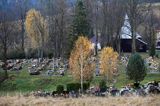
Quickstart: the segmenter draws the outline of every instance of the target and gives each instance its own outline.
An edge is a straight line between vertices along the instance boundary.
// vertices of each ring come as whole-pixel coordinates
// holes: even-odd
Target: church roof
[[[124,23],[121,29],[120,35],[121,33],[121,39],[132,39],[131,26],[130,24],[128,15],[126,13]],[[142,38],[136,31],[136,39]]]

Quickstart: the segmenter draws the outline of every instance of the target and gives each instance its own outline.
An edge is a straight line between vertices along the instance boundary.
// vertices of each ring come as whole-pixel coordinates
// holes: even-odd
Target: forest
[[[90,39],[94,36],[100,36],[99,38],[101,41],[102,47],[106,46],[110,46],[120,53],[121,51],[119,46],[120,44],[120,33],[124,20],[125,14],[128,14],[132,28],[132,31],[140,33],[144,39],[148,44],[148,49],[150,48],[152,36],[160,27],[159,14],[159,6],[150,2],[156,2],[156,0],[123,0],[84,0],[81,4],[74,0],[0,0],[0,21],[1,25],[0,30],[0,40],[1,40],[0,44],[1,48],[0,57],[1,59],[6,58],[34,58],[38,57],[38,48],[35,44],[33,47],[31,40],[32,38],[28,36],[25,23],[28,11],[34,8],[40,15],[44,19],[46,26],[45,30],[48,34],[43,36],[47,38],[44,44],[43,57],[53,56],[53,57],[57,58],[59,57],[68,58],[73,47],[75,40],[78,38],[79,34],[82,34]],[[116,41],[118,43],[112,43]]]

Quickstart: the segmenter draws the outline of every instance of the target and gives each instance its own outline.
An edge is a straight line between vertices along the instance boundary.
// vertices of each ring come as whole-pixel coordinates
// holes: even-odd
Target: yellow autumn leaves
[[[36,9],[32,9],[28,11],[27,14],[25,24],[26,31],[28,36],[31,40],[32,42],[32,46],[37,47],[41,47],[47,39],[48,38],[47,23],[43,17],[42,17],[40,12],[35,10]]]
[[[83,79],[86,80],[90,80],[93,76],[94,66],[95,66],[91,56],[92,51],[91,48],[92,44],[91,43],[88,39],[88,38],[81,36],[83,37],[79,37],[79,38],[76,42],[75,46],[71,53],[69,61],[70,70],[72,74],[75,79],[80,80],[81,78],[81,69],[82,67]]]
[[[81,66],[83,66],[83,79],[86,80],[91,80],[95,71],[95,63],[92,54],[93,53],[92,46],[91,42],[85,37],[79,37],[79,38],[76,42],[75,46],[71,53],[69,61],[70,70],[75,79],[76,79],[80,80],[81,76]],[[118,53],[114,51],[111,47],[107,47],[102,50],[100,54],[100,73],[105,77],[107,77],[107,80],[112,80],[112,77],[117,73],[117,69]]]
[[[108,81],[111,81],[113,77],[113,76],[117,74],[117,68],[118,54],[117,52],[114,52],[113,48],[109,47],[105,47],[107,48],[103,48],[102,52],[101,50],[100,59],[100,72],[103,76],[107,78]]]

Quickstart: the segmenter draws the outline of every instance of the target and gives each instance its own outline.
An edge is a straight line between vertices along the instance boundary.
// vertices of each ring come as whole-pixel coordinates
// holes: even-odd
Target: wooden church
[[[124,52],[131,52],[132,50],[132,39],[131,26],[129,22],[129,18],[127,14],[125,16],[124,24],[121,29],[120,36],[121,34],[121,51]],[[144,41],[143,40],[141,36],[136,32],[136,48],[137,52],[146,52],[147,50],[147,43]]]

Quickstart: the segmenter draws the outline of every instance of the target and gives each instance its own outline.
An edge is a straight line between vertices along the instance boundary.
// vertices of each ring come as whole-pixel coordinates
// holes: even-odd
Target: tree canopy
[[[81,78],[81,70],[83,74],[83,76],[82,74],[84,80],[86,81],[87,80],[91,80],[92,76],[93,78],[94,63],[91,57],[92,52],[91,47],[91,43],[88,39],[88,38],[81,36],[81,38],[80,36],[76,42],[75,46],[71,53],[69,61],[70,70],[75,79],[80,80]]]
[[[36,9],[32,9],[28,11],[27,14],[25,23],[26,33],[27,31],[27,35],[31,40],[33,48],[34,47],[35,47],[42,50],[40,51],[43,52],[44,43],[47,41],[48,35],[47,27],[47,23],[40,13],[41,12],[34,10]],[[41,55],[43,58],[43,53]]]
[[[107,81],[110,81],[108,82],[112,81],[113,77],[113,76],[117,74],[117,68],[118,54],[117,52],[114,52],[113,48],[109,47],[106,47],[105,49],[104,47],[100,54],[100,72],[105,78],[106,80],[107,78]]]

